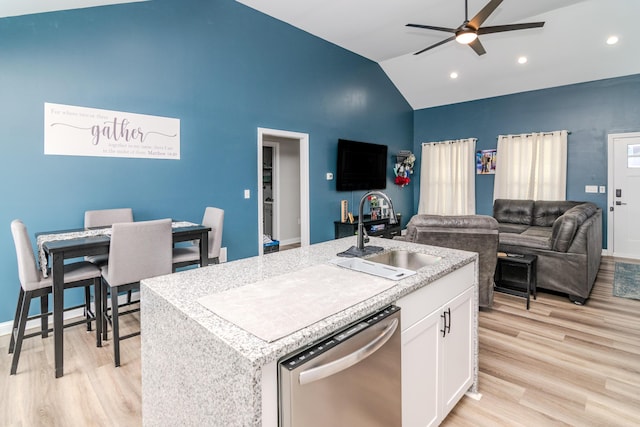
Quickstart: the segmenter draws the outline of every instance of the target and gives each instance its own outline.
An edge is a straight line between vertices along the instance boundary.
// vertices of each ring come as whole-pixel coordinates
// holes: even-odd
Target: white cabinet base
[[[396,304],[402,308],[402,375],[403,427],[421,427],[439,424],[475,382],[477,373],[477,274],[474,264],[470,264],[398,300]]]

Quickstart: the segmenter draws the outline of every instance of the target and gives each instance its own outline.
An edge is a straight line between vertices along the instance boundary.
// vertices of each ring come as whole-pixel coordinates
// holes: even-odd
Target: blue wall
[[[9,223],[21,217],[31,232],[81,227],[85,210],[116,207],[133,207],[136,220],[170,217],[199,222],[205,206],[214,205],[226,210],[223,245],[228,247],[229,260],[257,255],[257,127],[262,127],[309,133],[310,137],[311,243],[333,239],[333,221],[339,218],[339,201],[345,197],[354,205],[362,194],[336,193],[334,181],[326,181],[325,172],[335,172],[337,139],[344,138],[389,145],[390,154],[413,146],[413,111],[377,64],[230,0],[155,1],[0,19],[0,141],[2,148],[0,201],[0,322],[12,319],[19,286]],[[43,155],[43,104],[47,102],[179,118],[181,122],[181,161],[58,156]],[[392,165],[389,161],[388,193],[400,212],[410,213],[413,208],[413,192],[392,185]],[[251,189],[252,199],[244,200],[243,189]]]
[[[567,199],[593,202],[603,209],[604,223],[603,247],[606,247],[606,228],[607,194],[584,193],[585,185],[607,185],[607,142],[609,133],[636,132],[640,130],[640,75],[597,81],[486,99],[414,111],[414,152],[421,153],[421,142],[472,137],[478,138],[476,145],[477,150],[496,149],[498,134],[515,134],[566,129],[571,132],[568,139],[567,189]],[[494,175],[476,175],[476,213],[492,215]],[[418,211],[419,187],[417,182],[414,191],[414,211]],[[500,168],[500,152],[496,166]]]

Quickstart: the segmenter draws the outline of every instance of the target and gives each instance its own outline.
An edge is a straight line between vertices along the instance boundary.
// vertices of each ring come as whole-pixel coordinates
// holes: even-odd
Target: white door
[[[639,224],[640,212],[640,133],[629,133],[625,134],[609,134],[609,204],[610,208],[608,218],[608,246],[614,256],[619,257],[640,259],[640,228]]]

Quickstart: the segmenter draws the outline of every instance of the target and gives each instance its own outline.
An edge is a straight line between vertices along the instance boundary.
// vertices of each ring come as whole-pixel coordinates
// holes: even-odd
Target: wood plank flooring
[[[612,297],[613,259],[605,256],[590,299],[585,306],[574,305],[565,297],[540,292],[528,312],[523,299],[497,293],[493,310],[480,312],[480,390],[483,398],[477,401],[465,396],[444,422],[443,426],[640,426],[640,301]],[[110,341],[102,348],[95,348],[95,333],[88,333],[80,326],[65,330],[65,376],[56,380],[53,374],[53,338],[25,340],[17,376],[9,376],[11,357],[7,354],[9,336],[0,337],[0,426],[141,426],[140,337],[124,341],[121,345],[122,366],[115,369]],[[125,317],[125,327],[138,328],[135,315]]]
[[[478,401],[465,397],[445,420],[443,426],[553,426],[560,425],[583,426],[640,426],[640,301],[615,297],[612,294],[614,259],[604,256],[590,300],[583,306],[572,305],[566,297],[542,293],[531,304],[531,309],[526,312],[524,299],[496,293],[493,310],[480,312],[480,364],[479,387],[483,397]]]

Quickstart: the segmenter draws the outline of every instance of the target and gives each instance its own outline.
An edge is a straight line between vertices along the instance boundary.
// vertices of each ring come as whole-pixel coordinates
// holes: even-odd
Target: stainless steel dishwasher
[[[278,372],[279,390],[279,427],[401,427],[401,368],[400,307],[390,306],[362,319],[306,348],[280,360]]]

